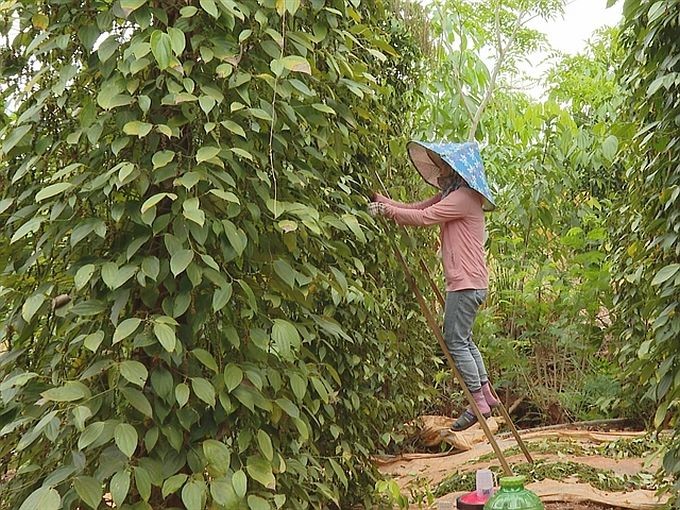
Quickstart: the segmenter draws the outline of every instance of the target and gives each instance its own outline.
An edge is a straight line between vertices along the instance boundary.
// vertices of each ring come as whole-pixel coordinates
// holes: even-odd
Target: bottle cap
[[[512,476],[508,477],[500,477],[500,486],[503,488],[523,488],[526,478],[523,476]]]

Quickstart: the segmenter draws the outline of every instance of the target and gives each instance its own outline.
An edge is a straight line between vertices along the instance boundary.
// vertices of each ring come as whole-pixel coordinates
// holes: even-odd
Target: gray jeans
[[[479,307],[487,297],[487,289],[472,289],[467,290],[447,292],[444,321],[444,336],[447,347],[470,392],[480,391],[482,385],[488,381],[488,377],[481,354],[472,338],[472,327]]]

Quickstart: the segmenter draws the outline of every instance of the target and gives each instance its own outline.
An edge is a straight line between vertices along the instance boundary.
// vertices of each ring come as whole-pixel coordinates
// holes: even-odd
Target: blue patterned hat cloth
[[[466,181],[469,186],[484,197],[483,210],[492,211],[496,206],[485,176],[483,163],[480,154],[477,142],[451,143],[447,142],[437,143],[412,141],[407,144],[407,150],[412,163],[427,183],[438,188],[437,178],[444,173],[449,173],[452,169],[456,172]],[[447,168],[442,168],[440,161],[445,164]]]

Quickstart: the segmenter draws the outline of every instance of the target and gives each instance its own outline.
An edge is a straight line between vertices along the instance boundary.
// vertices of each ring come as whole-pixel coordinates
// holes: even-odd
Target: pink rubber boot
[[[461,415],[450,427],[452,431],[461,431],[468,428],[478,421],[475,415],[469,407]],[[487,418],[491,415],[491,410],[485,398],[482,389],[471,393],[479,410],[484,417]]]
[[[486,416],[490,415],[491,411],[490,407],[488,403],[482,389],[471,393],[482,415]]]
[[[481,390],[484,396],[484,398],[489,407],[492,408],[499,406],[500,402],[495,398],[491,390],[489,382],[487,380],[482,386]]]

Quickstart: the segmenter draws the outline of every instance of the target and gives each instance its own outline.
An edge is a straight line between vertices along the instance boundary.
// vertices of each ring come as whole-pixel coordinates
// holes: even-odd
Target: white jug
[[[476,492],[479,497],[491,496],[494,491],[495,479],[495,475],[491,470],[487,469],[476,470]]]

